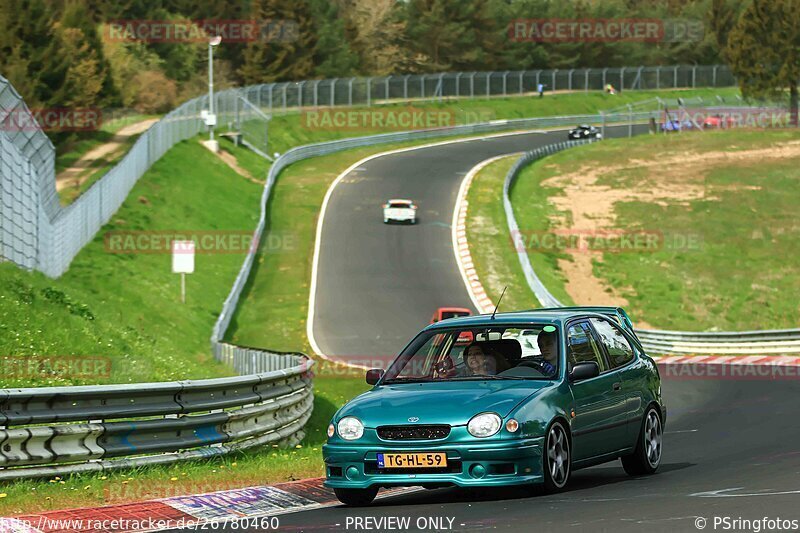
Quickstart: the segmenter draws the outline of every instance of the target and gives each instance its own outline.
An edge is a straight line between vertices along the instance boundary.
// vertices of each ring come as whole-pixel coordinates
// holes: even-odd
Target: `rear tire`
[[[646,411],[643,419],[635,450],[632,454],[620,458],[624,469],[630,476],[647,475],[654,474],[659,467],[662,453],[663,429],[660,413],[656,407],[651,405]]]
[[[571,472],[571,449],[568,434],[563,424],[559,421],[555,421],[550,427],[547,433],[543,454],[544,491],[547,493],[561,492],[568,483]]]
[[[373,487],[366,489],[355,489],[335,488],[334,492],[338,500],[342,503],[348,506],[355,507],[366,506],[372,503],[378,492],[378,487]]]

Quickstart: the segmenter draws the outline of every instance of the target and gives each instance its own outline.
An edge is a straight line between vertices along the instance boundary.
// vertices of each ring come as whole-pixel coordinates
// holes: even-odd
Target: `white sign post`
[[[195,258],[195,245],[194,241],[186,240],[176,240],[172,242],[172,273],[181,273],[181,302],[185,304],[185,274],[190,274],[194,272]]]

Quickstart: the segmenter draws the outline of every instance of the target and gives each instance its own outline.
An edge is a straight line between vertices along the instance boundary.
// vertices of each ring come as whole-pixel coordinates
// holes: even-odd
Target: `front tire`
[[[548,431],[544,449],[543,458],[544,488],[546,493],[552,493],[560,491],[567,485],[571,472],[571,463],[570,444],[567,432],[565,428],[561,422],[557,421],[550,426]]]
[[[342,503],[348,506],[355,507],[366,506],[372,503],[378,492],[378,487],[373,487],[366,489],[355,489],[335,488],[334,492],[338,500]]]
[[[646,475],[654,474],[659,467],[662,453],[663,427],[660,414],[657,408],[651,405],[645,413],[634,453],[621,458],[624,470],[631,476]]]

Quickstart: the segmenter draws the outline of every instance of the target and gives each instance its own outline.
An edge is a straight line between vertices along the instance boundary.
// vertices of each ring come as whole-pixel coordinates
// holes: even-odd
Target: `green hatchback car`
[[[455,318],[435,323],[416,336],[386,370],[368,370],[366,380],[375,387],[345,404],[335,415],[328,429],[328,441],[323,447],[327,487],[333,488],[338,499],[346,505],[368,505],[381,487],[405,486],[442,487],[486,487],[516,485],[543,485],[548,492],[565,488],[573,470],[621,458],[625,471],[632,475],[651,474],[658,469],[662,454],[662,438],[666,414],[656,362],[645,353],[624,310],[611,307],[573,307]]]

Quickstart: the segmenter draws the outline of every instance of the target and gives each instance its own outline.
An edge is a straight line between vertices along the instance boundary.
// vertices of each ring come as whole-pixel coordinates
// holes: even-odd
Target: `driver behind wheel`
[[[544,374],[548,376],[554,376],[556,372],[558,356],[557,345],[558,336],[556,330],[548,331],[546,327],[537,337],[537,342],[542,356],[536,358]]]

